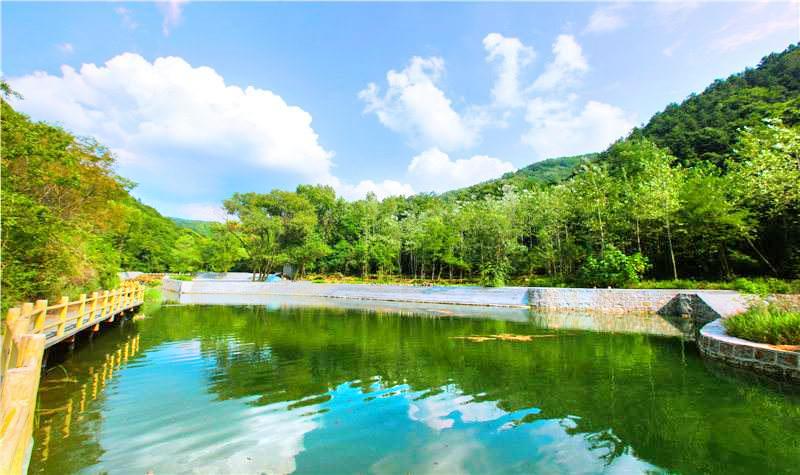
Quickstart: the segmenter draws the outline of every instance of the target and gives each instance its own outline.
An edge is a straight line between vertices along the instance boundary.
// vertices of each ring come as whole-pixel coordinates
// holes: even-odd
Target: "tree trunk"
[[[673,272],[673,279],[676,280],[678,279],[677,272],[676,263],[673,248],[671,236],[671,230],[669,218],[667,217],[666,221],[668,244]]]
[[[640,225],[638,217],[636,219],[636,234],[638,251],[641,255],[643,253],[642,250],[640,235]]]

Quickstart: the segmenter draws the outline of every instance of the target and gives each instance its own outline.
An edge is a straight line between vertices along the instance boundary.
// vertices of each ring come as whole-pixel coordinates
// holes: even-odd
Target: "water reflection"
[[[84,381],[78,385],[79,380],[66,376],[61,380],[57,376],[46,378],[47,384],[43,384],[40,393],[44,399],[50,392],[60,391],[64,397],[59,398],[59,405],[40,408],[37,412],[41,429],[41,439],[38,444],[42,461],[46,462],[49,456],[52,429],[54,425],[59,428],[60,436],[55,438],[58,442],[70,438],[73,419],[82,422],[88,405],[95,401],[113,377],[115,371],[128,363],[129,358],[133,358],[139,349],[140,335],[136,335],[125,339],[124,343],[116,345],[116,350],[105,354],[102,364],[98,363],[88,366],[85,373],[86,377]]]
[[[477,473],[726,472],[791,472],[800,456],[800,447],[793,431],[800,423],[800,398],[761,386],[712,376],[692,349],[677,339],[548,329],[536,321],[448,318],[367,312],[359,309],[167,306],[147,318],[81,348],[61,368],[50,371],[42,383],[41,408],[31,473],[292,473]],[[552,335],[527,341],[471,341],[455,337],[499,334]]]

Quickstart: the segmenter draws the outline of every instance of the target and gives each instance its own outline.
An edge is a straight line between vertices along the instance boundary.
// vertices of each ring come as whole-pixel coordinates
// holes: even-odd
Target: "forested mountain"
[[[130,196],[131,183],[113,172],[113,154],[92,139],[78,138],[58,127],[31,121],[2,101],[2,304],[112,286],[118,270],[167,271],[228,270],[235,266],[265,274],[291,262],[302,272],[398,275],[424,279],[463,278],[499,286],[509,279],[548,275],[552,281],[574,285],[623,285],[644,275],[655,278],[701,277],[718,279],[744,275],[797,278],[800,271],[800,50],[796,45],[765,58],[758,67],[716,82],[704,91],[668,108],[602,153],[542,161],[498,179],[439,196],[428,194],[379,201],[373,196],[349,203],[328,187],[300,185],[295,192],[237,193],[223,204],[237,219],[224,224],[167,218]],[[13,94],[3,82],[3,95]]]
[[[635,131],[634,135],[640,134],[667,149],[684,165],[691,166],[704,161],[723,167],[726,159],[731,157],[740,131],[743,127],[759,125],[764,118],[779,118],[787,126],[800,125],[800,47],[796,43],[781,53],[774,53],[764,58],[757,67],[714,82],[701,94],[693,94],[680,104],[671,104],[663,111],[653,116],[644,127]]]
[[[188,219],[176,217],[169,217],[169,219],[175,223],[178,227],[191,230],[202,236],[209,237],[211,234],[214,222],[208,221]]]
[[[552,158],[536,162],[521,169],[505,174],[501,177],[464,188],[450,191],[442,194],[443,198],[454,199],[480,198],[489,195],[500,196],[504,187],[511,186],[520,189],[528,189],[538,186],[556,184],[566,180],[572,176],[581,164],[596,160],[600,154],[594,153],[566,157]]]

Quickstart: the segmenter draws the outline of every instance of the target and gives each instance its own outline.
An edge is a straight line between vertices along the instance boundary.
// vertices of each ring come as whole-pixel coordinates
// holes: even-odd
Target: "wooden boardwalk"
[[[41,367],[45,349],[64,341],[74,341],[75,335],[84,330],[98,331],[102,322],[107,321],[111,322],[127,311],[141,305],[144,299],[144,286],[137,283],[125,283],[119,288],[111,291],[95,292],[89,297],[84,294],[75,302],[64,296],[56,305],[49,305],[45,299],[10,309],[3,324],[2,353],[0,361],[0,474],[21,474],[26,467],[32,445],[32,434]]]

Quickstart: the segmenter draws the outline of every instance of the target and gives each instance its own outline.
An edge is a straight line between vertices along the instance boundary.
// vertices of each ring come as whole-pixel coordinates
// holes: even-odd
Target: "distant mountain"
[[[583,163],[593,161],[599,157],[599,153],[589,153],[581,155],[555,158],[548,159],[531,164],[514,172],[506,173],[501,177],[464,188],[446,192],[442,196],[446,198],[455,199],[477,198],[489,195],[494,195],[498,196],[502,194],[502,189],[506,186],[513,186],[519,189],[527,189],[536,186],[555,184],[566,180],[571,177],[577,168]]]
[[[673,103],[654,115],[644,126],[635,128],[627,139],[644,136],[668,150],[685,166],[693,166],[702,162],[710,162],[723,167],[726,159],[730,157],[742,127],[755,125],[766,118],[780,118],[786,126],[800,126],[800,45],[794,44],[782,52],[771,54],[763,58],[757,67],[715,81],[701,93],[692,94],[679,104]],[[496,179],[444,193],[443,197],[451,199],[477,198],[488,195],[501,195],[503,186],[512,185],[522,189],[538,185],[553,184],[568,180],[583,161],[602,161],[608,152],[604,152],[543,160]]]
[[[197,220],[185,219],[186,218],[169,217],[170,220],[175,223],[178,227],[192,230],[201,235],[207,237],[211,235],[211,226],[215,223],[210,221]]]
[[[680,104],[670,104],[661,112],[654,115],[644,127],[634,130],[632,137],[640,134],[668,149],[685,165],[691,166],[704,161],[722,165],[725,159],[730,156],[742,127],[755,125],[766,118],[780,118],[785,125],[794,126],[800,124],[800,46],[796,43],[780,53],[773,53],[763,58],[757,67],[715,81],[701,93],[691,95]]]

